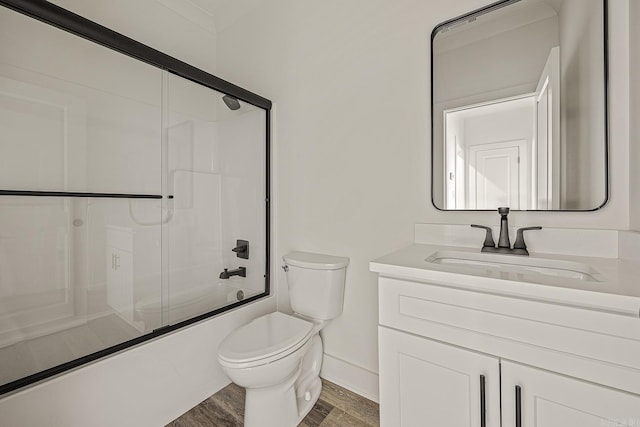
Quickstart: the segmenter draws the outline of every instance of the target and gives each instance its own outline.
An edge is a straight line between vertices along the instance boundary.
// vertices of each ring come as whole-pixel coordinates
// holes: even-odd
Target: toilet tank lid
[[[329,255],[305,252],[295,251],[282,256],[284,261],[287,265],[311,269],[328,270],[333,270],[345,268],[349,263],[349,258]]]

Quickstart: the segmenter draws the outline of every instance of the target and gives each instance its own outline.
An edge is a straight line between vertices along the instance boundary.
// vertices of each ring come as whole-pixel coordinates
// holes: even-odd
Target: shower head
[[[240,104],[238,100],[238,99],[229,95],[224,95],[222,98],[227,107],[231,110],[237,110],[240,108]]]

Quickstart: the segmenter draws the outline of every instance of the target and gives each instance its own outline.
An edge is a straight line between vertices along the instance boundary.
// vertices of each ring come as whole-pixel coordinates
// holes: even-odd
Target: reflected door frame
[[[464,142],[464,138],[459,138],[456,122],[457,113],[494,106],[501,104],[505,105],[513,101],[532,100],[532,140],[519,138],[487,141],[485,145],[495,143],[504,143],[516,141],[525,141],[525,147],[518,145],[519,154],[518,173],[519,180],[518,185],[518,206],[513,205],[513,209],[526,210],[531,209],[534,204],[530,199],[534,197],[537,201],[535,160],[536,130],[536,113],[534,104],[537,98],[536,92],[528,92],[523,94],[501,98],[495,98],[488,101],[469,104],[444,110],[443,115],[444,143],[443,157],[445,176],[443,183],[443,190],[445,209],[450,210],[494,210],[497,206],[485,208],[476,206],[475,197],[470,197],[471,176],[469,146]]]

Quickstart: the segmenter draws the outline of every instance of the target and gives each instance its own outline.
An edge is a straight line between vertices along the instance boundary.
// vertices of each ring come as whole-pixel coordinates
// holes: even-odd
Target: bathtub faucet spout
[[[233,276],[237,276],[246,277],[246,268],[244,267],[239,267],[238,269],[229,271],[226,267],[222,273],[221,271],[219,278],[222,279],[228,279]]]

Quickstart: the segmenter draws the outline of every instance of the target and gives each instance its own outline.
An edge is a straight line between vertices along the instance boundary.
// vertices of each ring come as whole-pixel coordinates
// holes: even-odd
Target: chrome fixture
[[[509,254],[529,256],[529,253],[524,238],[524,232],[531,230],[542,230],[541,226],[526,227],[520,228],[517,231],[516,240],[512,249],[509,237],[508,224],[508,219],[509,207],[499,207],[498,212],[501,216],[501,222],[499,239],[497,248],[494,241],[491,227],[473,224],[470,227],[486,229],[486,236],[481,252]]]

